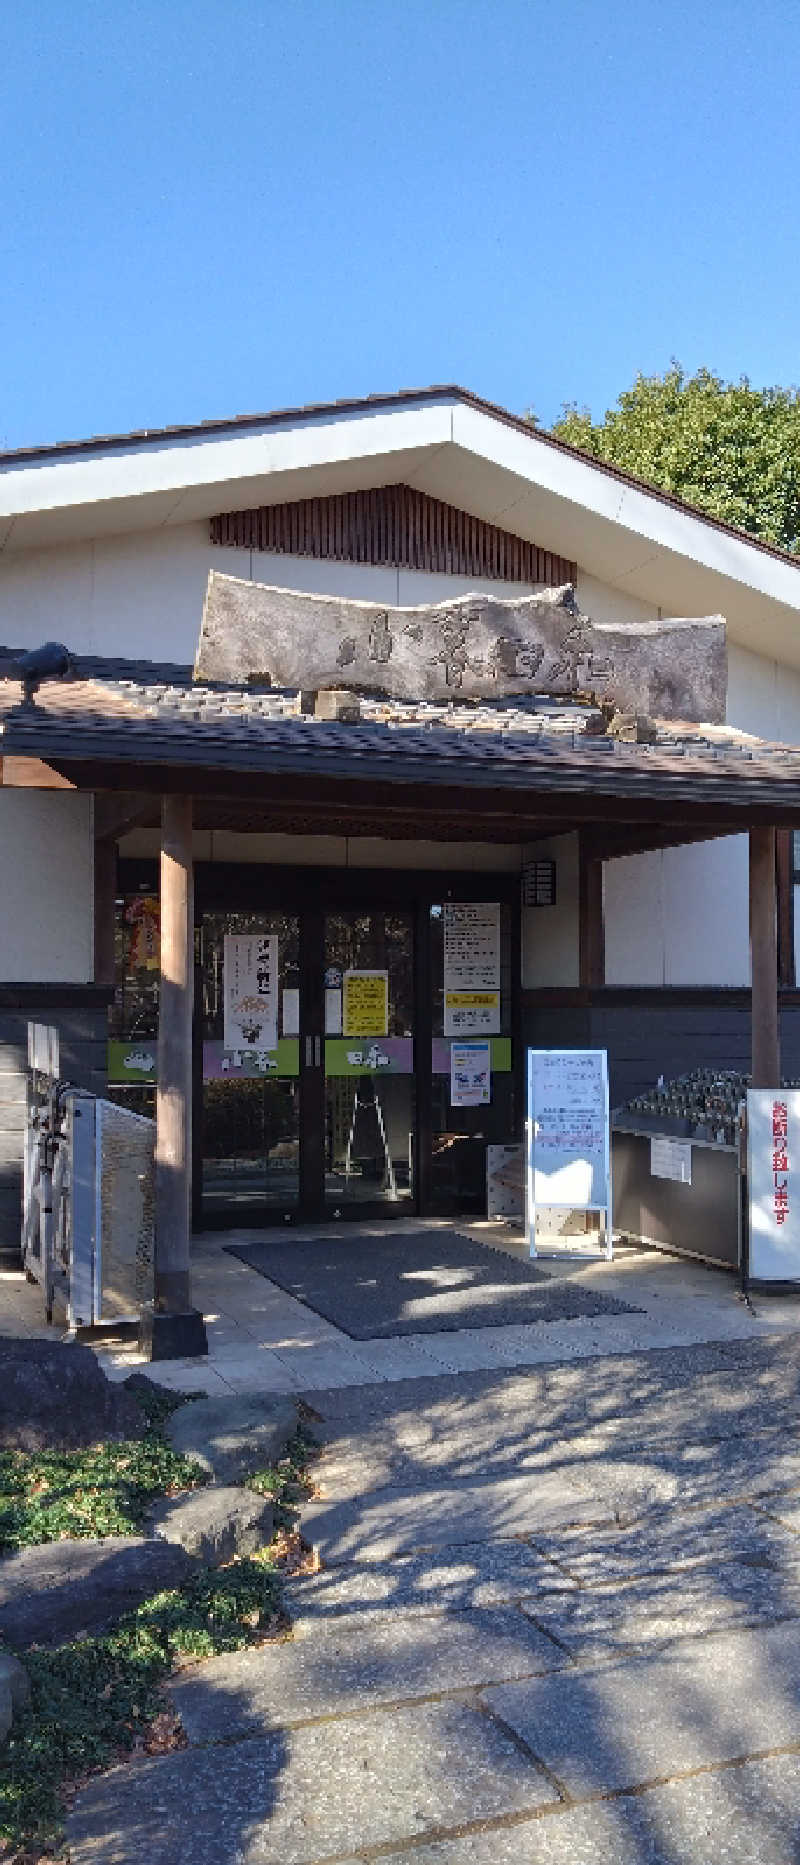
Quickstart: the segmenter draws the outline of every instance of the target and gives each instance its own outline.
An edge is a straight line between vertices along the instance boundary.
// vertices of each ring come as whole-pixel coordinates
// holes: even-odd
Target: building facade
[[[800,998],[796,997],[792,799],[748,817],[743,779],[764,742],[800,746],[800,564],[582,457],[456,388],[40,450],[0,458],[0,636],[6,676],[0,804],[0,1227],[9,1239],[18,1228],[26,1021],[32,1016],[60,1026],[63,1072],[145,1111],[154,1105],[158,1068],[160,863],[159,770],[194,767],[193,1207],[198,1225],[381,1211],[478,1212],[485,1197],[486,1147],[520,1137],[524,1045],[607,1046],[615,1101],[699,1063],[746,1068],[750,1053],[749,824],[777,821],[781,1021],[787,1069],[800,1075]],[[362,697],[357,721],[320,708],[314,694],[278,686],[252,663],[241,682],[193,681],[211,572],[239,583],[406,610],[477,595],[514,600],[571,586],[578,613],[604,628],[722,615],[726,638],[725,718],[665,735],[663,791],[607,813],[589,747],[573,760],[571,805],[539,778],[536,807],[507,789],[494,809],[463,746],[575,743],[603,692],[577,663],[554,694],[531,674],[528,693],[484,703],[454,683],[437,704]],[[276,1018],[269,1050],[231,1044],[226,1019],[226,955],[267,941]],[[74,710],[21,715],[15,658],[56,639],[75,659]],[[453,1041],[485,1029],[490,1046],[490,1101],[460,1106],[453,1093]],[[458,927],[495,942],[489,1007],[458,1004]],[[235,723],[276,739],[274,769],[255,778],[226,749]],[[739,791],[699,816],[704,770],[736,754]],[[648,783],[659,747],[642,742],[640,764]],[[384,1006],[365,1013],[367,989],[386,993]],[[474,969],[461,996],[481,988]]]

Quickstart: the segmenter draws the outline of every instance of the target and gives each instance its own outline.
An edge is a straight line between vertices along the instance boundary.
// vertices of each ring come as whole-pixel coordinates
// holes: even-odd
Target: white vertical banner
[[[800,1281],[800,1089],[753,1089],[747,1091],[747,1130],[749,1226],[749,1277],[755,1281]]]
[[[262,933],[224,935],[223,952],[223,996],[224,1018],[223,1045],[226,1052],[248,1050],[262,1054],[274,1050],[278,1040],[278,936]]]

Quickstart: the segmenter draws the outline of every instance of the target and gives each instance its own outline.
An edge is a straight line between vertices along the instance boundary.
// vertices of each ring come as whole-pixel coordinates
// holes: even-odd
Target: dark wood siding
[[[340,494],[220,514],[210,520],[211,544],[376,565],[382,565],[501,581],[557,586],[575,581],[576,565],[526,540],[403,484],[357,492]]]

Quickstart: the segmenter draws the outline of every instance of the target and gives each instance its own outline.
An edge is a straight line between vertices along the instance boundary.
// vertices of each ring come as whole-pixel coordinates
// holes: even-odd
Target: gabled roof
[[[439,386],[254,415],[22,450],[0,455],[0,556],[54,543],[190,523],[222,512],[326,494],[404,483],[579,564],[581,571],[668,615],[723,613],[732,638],[776,659],[800,667],[800,561],[676,500],[608,464],[591,459],[488,401],[456,386]]]
[[[797,565],[799,556],[749,533],[615,465],[589,455],[542,428],[528,418],[517,415],[459,385],[437,385],[301,405],[292,408],[203,420],[197,423],[174,424],[155,429],[141,429],[109,436],[96,436],[0,451],[0,471],[6,463],[30,463],[70,455],[124,448],[142,443],[157,445],[170,440],[184,440],[199,436],[222,435],[236,430],[263,429],[271,425],[304,421],[310,418],[381,409],[443,398],[455,398],[530,436],[568,456],[585,463],[622,484],[647,493],[677,511],[681,511],[776,558]]]

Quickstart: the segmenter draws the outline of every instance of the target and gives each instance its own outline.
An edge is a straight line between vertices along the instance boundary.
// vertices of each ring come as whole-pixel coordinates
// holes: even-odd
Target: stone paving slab
[[[337,1566],[313,1575],[290,1580],[283,1591],[285,1604],[298,1633],[324,1624],[329,1620],[387,1611],[406,1614],[453,1612],[508,1603],[525,1595],[529,1602],[552,1588],[574,1590],[576,1583],[523,1541],[511,1540],[488,1543],[468,1543],[442,1547],[423,1556],[402,1556],[386,1562],[361,1563],[356,1566]]]
[[[641,1658],[608,1668],[558,1674],[485,1692],[484,1701],[551,1771],[571,1796],[635,1787],[688,1770],[800,1742],[800,1695],[796,1686],[800,1656],[800,1623],[710,1637],[667,1657]]]
[[[291,1641],[219,1656],[177,1674],[169,1689],[191,1743],[221,1742],[257,1729],[267,1733],[277,1719],[290,1723],[321,1715],[340,1714],[379,1703],[424,1696],[560,1669],[569,1661],[562,1650],[513,1606],[404,1617],[389,1613],[314,1628]]]
[[[536,1537],[538,1551],[586,1587],[624,1582],[643,1574],[676,1573],[689,1566],[740,1559],[771,1561],[777,1570],[800,1579],[800,1535],[795,1539],[789,1526],[785,1527],[758,1508],[734,1504],[689,1512],[656,1511],[623,1527],[615,1523],[613,1527]]]
[[[674,1575],[662,1573],[623,1586],[591,1591],[580,1587],[571,1593],[539,1594],[521,1606],[555,1639],[561,1641],[576,1658],[670,1646],[674,1641],[747,1627],[800,1619],[800,1573],[793,1581],[769,1568],[728,1561],[720,1565],[699,1565]]]
[[[66,1824],[71,1865],[192,1865],[304,1865],[321,1858],[340,1858],[363,1848],[553,1803],[557,1798],[551,1783],[489,1717],[453,1702],[342,1720],[204,1750],[192,1748],[162,1758],[132,1763],[91,1781],[79,1795]],[[191,1838],[186,1831],[191,1810]]]
[[[614,1510],[635,1512],[655,1504],[662,1506],[675,1503],[684,1508],[800,1487],[800,1450],[785,1431],[757,1437],[701,1438],[679,1445],[653,1446],[588,1458],[580,1467],[570,1466],[569,1479],[576,1488],[594,1496],[601,1495]]]
[[[790,1754],[745,1763],[732,1768],[691,1776],[638,1794],[562,1809],[534,1819],[382,1856],[381,1865],[795,1865],[800,1853],[800,1755]]]
[[[800,1396],[800,1336],[794,1334],[659,1348],[614,1356],[612,1382],[608,1378],[609,1360],[601,1354],[579,1362],[539,1368],[465,1372],[423,1388],[420,1383],[319,1394],[318,1401],[331,1432],[345,1428],[358,1432],[380,1420],[396,1423],[406,1401],[408,1434],[421,1410],[445,1417],[456,1403],[462,1410],[464,1429],[488,1433],[504,1417],[551,1435],[570,1426],[607,1421],[611,1430],[637,1439],[647,1418],[651,1432],[677,1438],[694,1431],[701,1411],[710,1436],[776,1427],[781,1407],[791,1417]]]
[[[393,1554],[466,1541],[490,1541],[531,1534],[581,1522],[598,1524],[610,1518],[607,1506],[582,1496],[558,1477],[520,1478],[449,1487],[388,1487],[342,1500],[315,1500],[302,1509],[301,1534],[324,1561],[383,1560]]]

